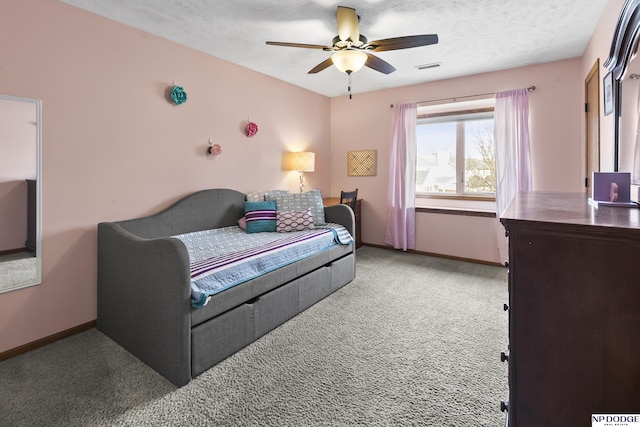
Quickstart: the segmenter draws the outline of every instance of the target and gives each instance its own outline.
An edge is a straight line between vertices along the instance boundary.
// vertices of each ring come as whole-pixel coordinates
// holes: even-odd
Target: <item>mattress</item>
[[[238,226],[234,226],[188,233],[175,236],[185,244],[189,255],[191,280],[191,302],[194,307],[204,307],[214,295],[264,274],[327,250],[335,245],[353,243],[353,238],[343,226],[336,224],[327,224],[312,230],[296,231],[284,233],[271,232],[255,233],[247,233]]]

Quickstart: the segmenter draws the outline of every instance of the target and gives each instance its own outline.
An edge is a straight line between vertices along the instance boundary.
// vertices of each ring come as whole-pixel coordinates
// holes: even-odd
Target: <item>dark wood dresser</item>
[[[583,193],[532,192],[518,194],[501,219],[509,238],[509,302],[507,307],[509,320],[509,349],[505,349],[501,359],[509,364],[509,399],[501,404],[503,410],[508,410],[509,427],[572,426],[591,426],[591,414],[631,413],[640,415],[640,209],[634,208],[591,206]]]

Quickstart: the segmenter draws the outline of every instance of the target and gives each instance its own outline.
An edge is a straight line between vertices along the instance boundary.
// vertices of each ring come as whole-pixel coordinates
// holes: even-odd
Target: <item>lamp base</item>
[[[304,191],[305,186],[304,181],[304,173],[302,172],[300,172],[299,181],[300,179],[299,189],[300,187],[300,193],[303,193]]]

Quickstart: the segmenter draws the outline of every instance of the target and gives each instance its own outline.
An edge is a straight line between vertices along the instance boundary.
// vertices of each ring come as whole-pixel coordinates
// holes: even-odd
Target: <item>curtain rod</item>
[[[433,102],[437,102],[442,101],[451,100],[455,102],[462,99],[480,97],[478,96],[496,95],[496,92],[490,92],[486,93],[471,95],[456,97],[452,97],[437,99],[420,101],[415,104],[421,104]],[[528,92],[533,92],[537,87],[533,85],[526,88]],[[390,107],[393,108],[395,104],[391,104]]]

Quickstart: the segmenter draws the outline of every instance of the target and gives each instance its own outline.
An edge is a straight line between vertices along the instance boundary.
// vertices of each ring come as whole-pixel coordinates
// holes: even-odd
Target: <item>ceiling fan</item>
[[[334,65],[341,71],[349,75],[358,71],[365,66],[388,75],[396,70],[392,65],[368,52],[377,52],[404,49],[430,45],[438,43],[438,34],[416,35],[383,39],[369,42],[366,37],[359,32],[359,17],[353,8],[338,6],[336,15],[338,34],[332,41],[332,46],[308,44],[267,41],[266,45],[271,45],[315,49],[326,51],[335,52],[332,56],[311,69],[308,73],[314,74]]]

